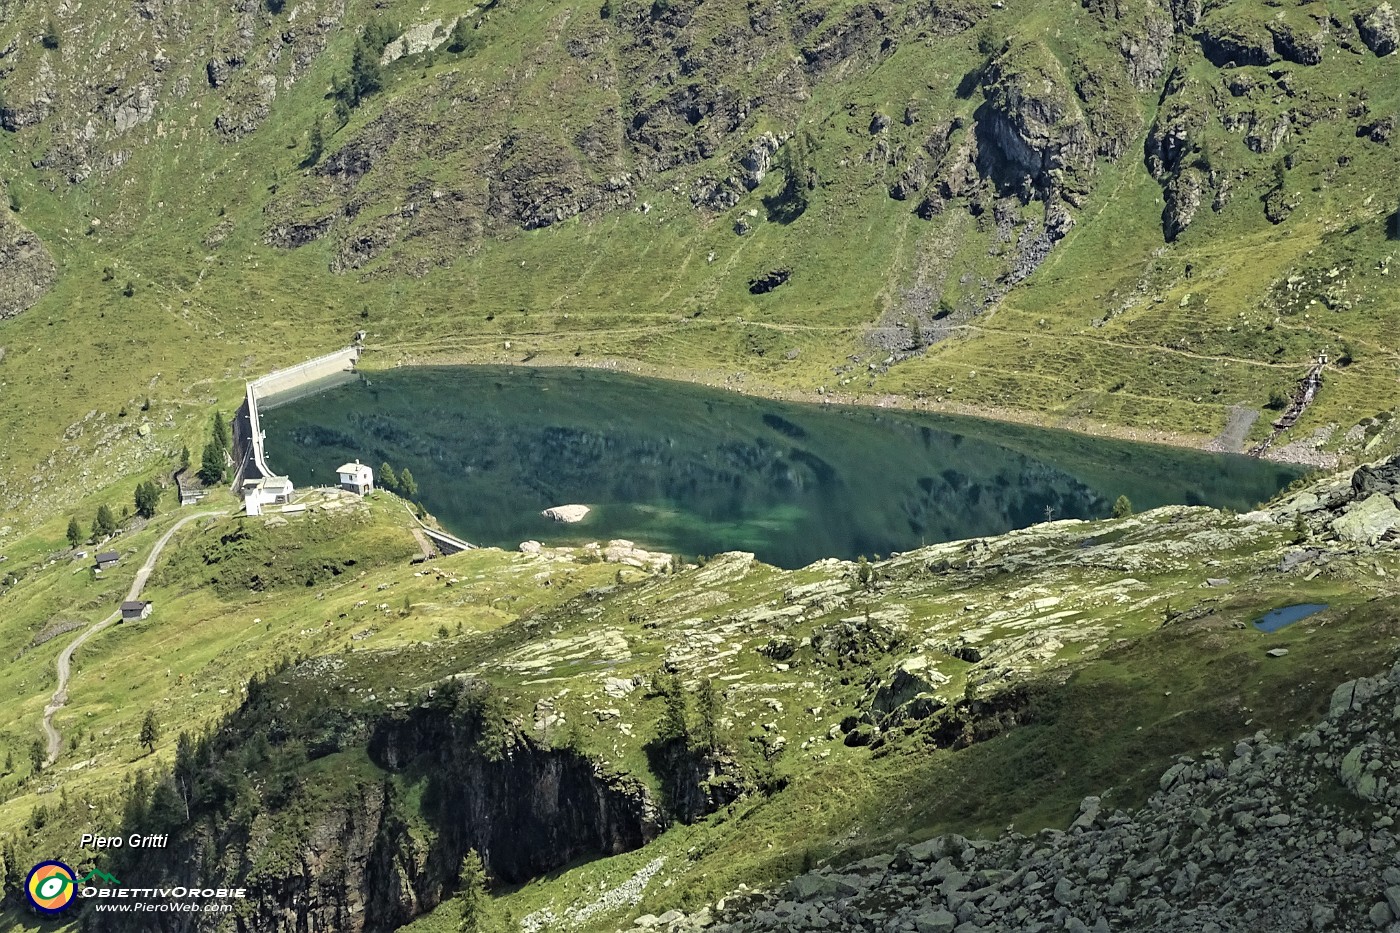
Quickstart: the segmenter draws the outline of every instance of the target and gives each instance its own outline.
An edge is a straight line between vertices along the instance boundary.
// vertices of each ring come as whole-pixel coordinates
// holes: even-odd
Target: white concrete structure
[[[294,485],[288,477],[280,476],[273,476],[265,478],[245,480],[242,489],[246,515],[262,515],[264,505],[285,505],[292,501],[294,494]]]
[[[233,427],[236,453],[234,490],[243,496],[247,515],[260,515],[266,505],[284,505],[292,502],[295,489],[290,478],[275,474],[266,462],[263,445],[265,437],[260,424],[260,409],[286,403],[322,390],[330,385],[356,378],[354,370],[362,349],[356,346],[337,351],[287,369],[277,371],[247,384],[245,400],[234,420]]]
[[[374,488],[373,471],[369,466],[362,464],[357,460],[353,463],[348,463],[338,467],[339,484],[342,489],[362,495],[372,492]]]

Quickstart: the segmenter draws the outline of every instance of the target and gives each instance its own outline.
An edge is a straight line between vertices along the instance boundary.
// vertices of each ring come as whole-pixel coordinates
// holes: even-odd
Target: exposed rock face
[[[14,220],[4,208],[0,208],[0,320],[16,316],[36,303],[52,286],[57,277],[57,270],[51,256],[38,237]]]
[[[925,657],[916,656],[900,663],[889,682],[880,685],[871,700],[871,712],[881,727],[905,720],[926,718],[946,705],[945,701],[936,696],[936,690],[950,679],[931,667]]]
[[[1259,732],[1227,752],[1181,758],[1160,776],[1159,791],[1138,812],[1109,811],[1099,797],[1087,797],[1067,831],[1048,830],[1029,838],[1011,832],[992,842],[947,835],[850,865],[801,875],[780,892],[733,906],[716,929],[736,933],[764,930],[902,930],[977,933],[996,931],[1094,931],[1149,929],[1171,933],[1243,933],[1258,930],[1386,930],[1400,918],[1400,838],[1394,829],[1400,806],[1394,763],[1400,759],[1400,736],[1396,730],[1399,663],[1384,676],[1355,680],[1336,688],[1326,720],[1284,745]]]
[[[1400,511],[1391,497],[1381,492],[1376,492],[1357,503],[1343,515],[1332,523],[1332,528],[1343,540],[1367,544],[1373,543],[1379,538],[1400,525]]]
[[[1315,27],[1309,29],[1300,24],[1296,25],[1285,21],[1276,21],[1269,24],[1275,51],[1285,60],[1298,64],[1311,66],[1321,64],[1323,56],[1323,40],[1325,33]]]
[[[1155,15],[1155,11],[1148,14],[1141,30],[1135,35],[1125,32],[1120,43],[1120,50],[1127,65],[1128,75],[1135,88],[1141,91],[1153,87],[1164,72],[1169,55],[1173,29],[1172,21],[1165,16]]]
[[[388,65],[407,55],[415,55],[427,50],[437,49],[446,43],[456,23],[455,18],[445,24],[440,18],[424,23],[416,24],[406,29],[404,33],[389,42],[386,46],[381,58],[381,65]]]
[[[1171,241],[1177,239],[1193,220],[1202,200],[1203,184],[1203,174],[1194,168],[1189,168],[1175,177],[1165,188],[1166,206],[1163,213],[1163,227],[1166,240]]]
[[[766,176],[773,156],[780,148],[781,142],[771,133],[764,133],[754,143],[738,162],[743,172],[741,180],[744,188],[751,191],[758,187]]]
[[[449,683],[416,707],[383,714],[363,728],[339,718],[330,733],[318,731],[306,749],[312,759],[367,742],[370,760],[384,772],[423,782],[422,801],[404,801],[392,781],[361,780],[309,806],[294,787],[267,788],[260,812],[246,828],[219,821],[219,862],[205,862],[203,794],[194,801],[196,820],[181,819],[161,830],[172,833],[171,846],[156,857],[141,858],[141,871],[153,881],[186,884],[196,875],[209,885],[246,885],[255,890],[244,929],[285,933],[309,929],[353,932],[395,930],[453,894],[462,857],[473,847],[481,853],[492,876],[506,883],[519,883],[584,857],[616,854],[638,848],[659,834],[667,821],[639,781],[607,772],[571,750],[549,748],[504,730],[469,687]],[[172,931],[186,929],[181,920],[147,917],[110,925],[111,930]],[[154,809],[143,826],[162,825]],[[301,809],[289,820],[285,808],[294,801]]]
[[[735,758],[723,749],[706,752],[695,752],[682,739],[648,747],[649,767],[660,779],[664,806],[675,819],[687,824],[693,823],[745,795],[753,788]]]
[[[1210,117],[1209,112],[1200,99],[1201,90],[1178,69],[1167,81],[1167,94],[1156,121],[1149,131],[1146,144],[1146,162],[1149,172],[1161,183],[1166,204],[1162,214],[1163,235],[1169,242],[1177,239],[1193,221],[1202,202],[1209,198],[1212,179],[1203,169],[1201,140]]]
[[[1393,53],[1400,45],[1400,29],[1397,29],[1395,13],[1389,2],[1383,2],[1366,14],[1357,14],[1355,20],[1360,36],[1368,48],[1378,56],[1384,56]]]
[[[498,754],[482,744],[482,736],[455,710],[424,706],[401,718],[382,718],[369,740],[370,757],[389,771],[422,770],[433,787],[430,821],[438,826],[444,871],[456,866],[469,847],[481,850],[493,875],[507,882],[521,882],[586,854],[615,854],[637,848],[658,834],[666,821],[640,784],[633,779],[605,773],[591,761],[572,752],[538,747],[524,737],[508,738]]]
[[[991,64],[984,87],[986,103],[979,116],[978,126],[984,157],[991,157],[996,164],[988,166],[986,173],[1013,188],[1026,181],[1045,191],[1067,176],[1089,171],[1094,153],[1085,116],[1056,58],[1042,45],[1035,41],[1009,50]]]
[[[1259,23],[1228,8],[1222,8],[1203,20],[1196,37],[1206,58],[1217,67],[1233,66],[1264,66],[1277,61],[1279,56],[1274,47],[1274,40],[1269,30]]]

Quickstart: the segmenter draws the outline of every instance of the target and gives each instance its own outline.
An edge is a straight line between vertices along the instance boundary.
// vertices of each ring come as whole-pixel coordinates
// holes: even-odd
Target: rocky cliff
[[[201,884],[248,887],[254,895],[240,910],[237,929],[265,933],[390,931],[435,907],[454,892],[464,854],[477,849],[493,878],[505,883],[521,883],[582,858],[612,855],[641,847],[661,831],[668,819],[639,780],[608,772],[575,750],[547,747],[510,730],[498,707],[474,686],[448,682],[420,703],[363,719],[327,709],[309,717],[269,715],[270,695],[255,688],[254,697],[217,737],[196,746],[183,742],[174,772],[151,787],[141,783],[128,802],[126,832],[168,832],[173,837],[170,848],[155,856],[146,852],[117,853],[113,869],[172,884],[188,884],[192,867]],[[116,921],[102,929],[186,930],[187,919],[143,918],[126,925]],[[235,770],[252,767],[263,776],[256,788]]]
[[[57,269],[48,251],[35,235],[20,224],[4,207],[0,207],[0,320],[15,316],[31,307],[49,290],[57,276]]]

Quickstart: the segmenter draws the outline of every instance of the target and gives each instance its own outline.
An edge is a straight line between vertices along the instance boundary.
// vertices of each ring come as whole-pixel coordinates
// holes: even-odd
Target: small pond
[[[1328,608],[1328,604],[1318,604],[1307,603],[1293,605],[1272,610],[1253,622],[1256,628],[1263,632],[1270,633],[1277,631],[1302,619],[1311,616]]]
[[[475,543],[513,548],[526,539],[566,545],[618,537],[687,556],[745,549],[778,566],[797,567],[826,556],[881,555],[947,540],[1000,533],[1052,518],[1106,517],[1118,495],[1127,495],[1138,510],[1169,504],[1210,505],[1248,511],[1299,475],[1300,470],[1275,463],[962,417],[866,408],[779,402],[678,382],[633,377],[599,370],[495,367],[408,367],[367,374],[349,383],[265,409],[262,419],[270,465],[302,486],[336,483],[334,468],[350,459],[412,471],[422,503],[451,531]],[[581,503],[593,510],[579,525],[557,524],[539,515],[542,508]]]

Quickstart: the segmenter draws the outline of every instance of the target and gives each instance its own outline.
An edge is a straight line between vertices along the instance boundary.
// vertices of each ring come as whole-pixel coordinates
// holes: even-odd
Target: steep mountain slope
[[[1389,265],[1397,97],[1390,8],[1338,2],[1274,8],[1265,4],[808,2],[774,5],[733,0],[479,5],[329,0],[199,6],[145,0],[129,5],[0,5],[0,169],[19,221],[32,231],[12,309],[46,298],[0,328],[6,394],[0,499],[14,516],[44,515],[88,474],[143,470],[176,449],[194,414],[241,377],[334,345],[365,328],[381,359],[622,360],[644,368],[774,392],[888,395],[1110,431],[1157,431],[1202,440],[1232,421],[1231,443],[1263,437],[1268,420],[1248,414],[1289,393],[1319,352],[1333,357],[1318,403],[1289,437],[1354,447],[1368,419],[1394,402]],[[115,411],[150,395],[167,414],[139,441]],[[103,454],[115,439],[128,442],[121,458]]]
[[[1098,797],[1086,797],[1068,831],[1049,830],[1032,837],[1010,833],[994,842],[947,836],[855,863],[845,872],[826,871],[797,878],[784,893],[741,921],[715,926],[723,931],[825,929],[833,916],[843,930],[877,930],[905,924],[924,933],[950,933],[954,929],[1218,931],[1255,929],[1318,930],[1392,929],[1400,913],[1400,842],[1392,831],[1399,803],[1391,765],[1400,755],[1394,726],[1400,663],[1380,675],[1345,682],[1335,688],[1324,721],[1282,742],[1262,732],[1241,741],[1227,752],[1182,758],[1161,775],[1158,791],[1138,813],[1105,812]],[[668,929],[695,929],[683,920]]]
[[[1125,809],[1143,802],[1172,758],[1264,729],[1291,731],[1315,720],[1338,682],[1390,665],[1400,644],[1394,603],[1400,462],[1390,461],[1303,487],[1246,516],[1178,506],[1111,521],[1048,523],[1008,535],[928,547],[874,563],[830,561],[783,572],[735,552],[692,567],[618,543],[584,549],[477,550],[414,565],[401,502],[383,495],[351,504],[329,496],[300,516],[213,520],[177,541],[151,581],[158,614],[110,632],[84,651],[59,726],[66,743],[56,766],[37,773],[21,764],[0,779],[7,871],[53,855],[142,883],[245,885],[254,893],[236,912],[245,930],[455,928],[462,856],[476,848],[498,882],[499,906],[536,929],[615,929],[633,914],[697,911],[729,893],[942,831],[979,835],[1065,824],[1088,794]],[[51,653],[33,650],[65,589],[101,600],[63,561],[34,568],[2,599],[17,660],[0,674],[10,703],[0,740],[19,759],[50,688]],[[95,823],[122,833],[169,833],[168,848],[97,855],[76,847],[79,832]],[[1267,610],[1299,602],[1326,604],[1324,611],[1271,634],[1249,624]],[[152,757],[137,752],[138,726],[148,710],[167,726]],[[104,918],[102,929],[152,929],[152,917]]]

